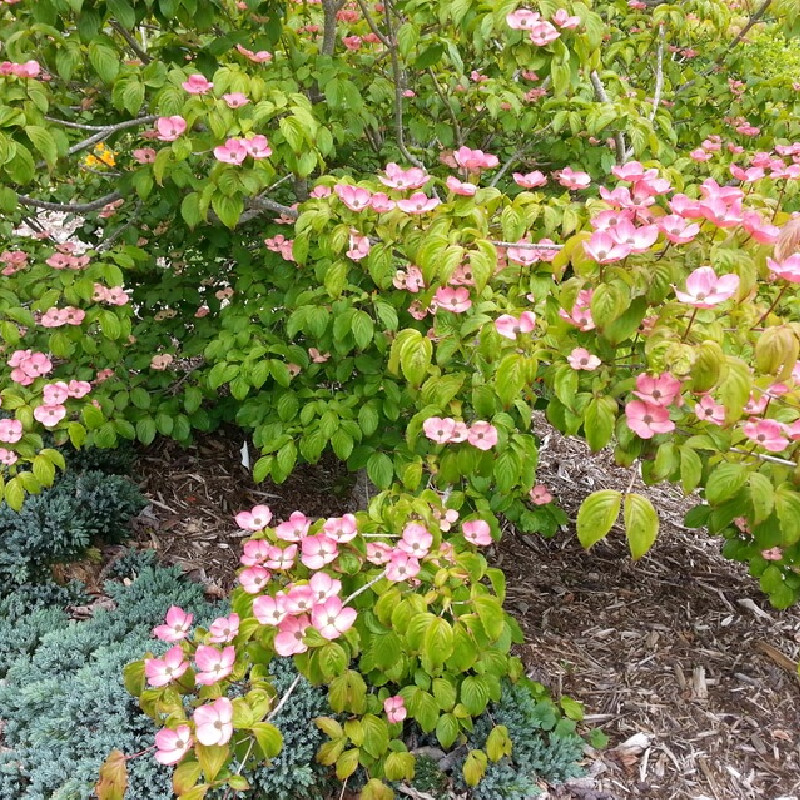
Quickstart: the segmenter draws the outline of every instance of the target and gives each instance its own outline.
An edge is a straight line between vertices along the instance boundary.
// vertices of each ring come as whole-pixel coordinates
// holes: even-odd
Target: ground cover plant
[[[5,58],[0,68],[3,277],[0,305],[3,495],[10,510],[53,482],[62,459],[43,440],[109,449],[125,438],[148,444],[159,434],[183,441],[227,421],[247,429],[260,453],[253,475],[281,483],[301,461],[316,462],[327,452],[366,474],[381,493],[358,515],[273,520],[266,505],[239,513],[239,527],[251,531],[226,633],[196,630],[184,610],[173,608],[159,636],[173,644],[168,658],[152,655],[128,670],[128,684],[159,724],[158,760],[175,765],[174,788],[183,798],[246,789],[245,765],[278,757],[283,742],[271,721],[294,690],[276,694],[268,669],[275,658],[290,658],[311,684],[328,686],[328,704],[345,722],[322,715],[319,760],[344,780],[363,775],[362,799],[391,797],[393,782],[412,779],[416,762],[402,734],[411,721],[447,748],[468,743],[474,722],[523,671],[510,649],[521,633],[503,608],[505,577],[480,552],[499,536],[501,516],[524,533],[551,533],[567,520],[536,476],[537,440],[531,412],[540,407],[554,426],[614,455],[647,483],[669,480],[703,497],[686,522],[723,536],[725,555],[746,562],[775,607],[788,607],[800,595],[800,493],[796,490],[800,411],[800,341],[793,285],[800,282],[800,223],[795,218],[800,161],[796,121],[798,80],[765,55],[753,69],[751,31],[794,34],[790,3],[557,3],[271,2],[23,0],[2,5]],[[595,491],[577,512],[577,535],[587,548],[621,524],[634,559],[646,553],[658,535],[658,515],[647,497],[630,489]],[[466,753],[461,778],[472,787],[515,753],[507,725],[498,724]],[[111,798],[125,783],[119,754],[108,763],[100,792]],[[41,228],[46,213],[67,214],[58,237]]]

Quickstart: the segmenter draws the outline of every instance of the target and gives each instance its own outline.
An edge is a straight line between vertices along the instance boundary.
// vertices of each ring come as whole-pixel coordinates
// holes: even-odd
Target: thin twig
[[[492,179],[489,185],[493,188],[498,183],[509,169],[519,158],[522,153],[522,148],[516,148],[510,157],[506,161],[501,168]]]
[[[158,115],[147,115],[134,119],[126,120],[104,128],[86,139],[79,142],[69,148],[68,153],[70,155],[88,148],[117,132],[132,127],[137,127],[148,124],[157,120]]]
[[[88,203],[68,203],[66,204],[40,200],[23,195],[18,195],[18,200],[21,205],[53,211],[72,213],[84,213],[94,211],[101,209],[106,205],[122,198],[123,196],[120,192],[116,191]]]
[[[522,249],[563,250],[563,245],[555,244],[540,244],[529,242],[513,242],[494,240],[490,240],[490,243],[497,247],[512,247]]]
[[[386,570],[384,569],[381,573],[347,597],[342,604],[346,605],[353,599],[370,588],[385,577],[386,577]]]
[[[282,697],[279,702],[266,718],[267,722],[271,721],[280,711],[288,700],[291,695],[294,691],[303,676],[299,673]]]
[[[112,19],[109,25],[120,34],[130,47],[138,58],[146,65],[151,63],[152,59],[140,46],[133,35],[128,31],[118,22]]]
[[[136,222],[138,218],[138,214],[141,209],[142,201],[137,199],[135,207],[129,220],[119,227],[104,240],[98,247],[98,252],[104,252],[111,248],[116,241],[122,236],[124,232],[133,226]]]
[[[388,38],[390,42],[389,50],[395,87],[395,125],[398,147],[405,158],[412,164],[421,169],[426,169],[421,161],[408,151],[404,141],[403,120],[403,91],[401,71],[397,51],[397,45],[394,30],[391,19],[391,4],[389,0],[385,0],[384,7],[384,12]]]
[[[464,141],[463,133],[461,127],[453,109],[449,99],[444,93],[440,86],[433,70],[429,67],[427,71],[433,82],[437,94],[444,105],[450,118],[454,132],[454,136],[457,147],[461,147]]]
[[[731,447],[729,452],[733,452],[757,458],[761,460],[779,464],[787,466],[796,467],[798,466],[797,462],[770,455],[757,453],[733,447]]]
[[[659,26],[659,42],[657,54],[656,79],[653,102],[653,107],[649,118],[651,123],[654,121],[660,102],[663,89],[664,79],[663,61],[665,46],[665,27],[663,21]]]
[[[590,79],[593,86],[596,98],[601,102],[611,104],[611,101],[597,72],[594,69],[590,74]],[[616,155],[618,164],[623,164],[626,160],[627,150],[623,131],[618,131],[614,134]]]
[[[384,35],[377,26],[369,11],[369,10],[364,0],[356,0],[370,29],[380,40],[387,48],[391,49],[393,47],[391,40]]]
[[[90,125],[57,118],[45,115],[44,120],[51,122],[70,128],[91,131],[104,131],[111,127],[110,125]]]

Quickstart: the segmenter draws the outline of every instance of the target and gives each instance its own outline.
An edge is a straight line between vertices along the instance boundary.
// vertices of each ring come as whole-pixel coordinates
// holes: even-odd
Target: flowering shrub
[[[538,407],[561,432],[584,436],[593,450],[613,445],[617,462],[635,468],[629,491],[602,490],[586,499],[577,517],[578,536],[589,547],[621,521],[634,558],[645,554],[658,534],[657,511],[633,486],[668,479],[705,499],[687,520],[724,536],[726,554],[746,561],[775,606],[788,606],[800,593],[800,496],[795,487],[800,423],[797,306],[790,289],[799,279],[800,223],[793,219],[800,169],[797,93],[791,78],[746,58],[748,33],[766,24],[775,35],[795,24],[788,1],[751,9],[718,0],[673,4],[615,0],[594,8],[581,2],[415,4],[402,0],[296,3],[105,2],[22,1],[2,7],[8,61],[0,65],[3,273],[0,449],[6,502],[13,508],[53,479],[59,460],[41,438],[49,430],[58,445],[113,447],[120,438],[150,443],[158,433],[183,441],[226,420],[247,428],[260,452],[253,476],[283,482],[299,461],[315,462],[329,449],[353,470],[364,468],[381,493],[360,517],[311,522],[300,513],[274,527],[264,507],[240,515],[240,526],[257,534],[247,546],[233,617],[186,640],[192,622],[175,610],[160,634],[172,640],[171,655],[130,673],[146,710],[163,722],[159,760],[175,764],[178,793],[199,798],[213,783],[243,789],[245,779],[229,765],[276,755],[281,741],[268,719],[277,709],[265,671],[272,657],[290,657],[313,684],[328,683],[331,706],[351,716],[345,724],[322,722],[330,741],[320,755],[345,780],[360,766],[369,776],[362,797],[387,797],[387,781],[409,777],[414,765],[401,736],[405,715],[452,746],[519,666],[507,653],[516,629],[502,611],[502,579],[477,551],[499,535],[498,514],[525,530],[550,534],[567,520],[536,476],[537,439],[530,420]],[[513,746],[501,732],[464,762],[464,780],[472,784]],[[43,230],[39,213],[61,215],[59,232]]]

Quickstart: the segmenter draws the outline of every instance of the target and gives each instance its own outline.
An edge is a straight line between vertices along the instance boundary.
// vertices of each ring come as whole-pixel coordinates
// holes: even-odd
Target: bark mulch
[[[661,516],[661,532],[653,550],[636,564],[627,555],[622,531],[617,530],[587,553],[579,546],[571,526],[549,541],[510,530],[490,555],[508,574],[508,606],[522,624],[527,640],[520,650],[530,675],[560,694],[567,694],[585,703],[587,727],[600,727],[611,739],[607,748],[588,756],[589,777],[548,791],[557,800],[624,800],[641,797],[656,800],[797,800],[800,795],[800,684],[796,667],[800,652],[800,610],[777,612],[770,608],[744,567],[721,558],[718,541],[682,526],[683,513],[694,503],[667,487],[648,488],[635,483],[633,488],[650,496]],[[285,485],[255,484],[241,463],[241,433],[230,431],[202,437],[189,449],[164,440],[141,452],[133,473],[152,503],[136,522],[136,544],[156,549],[162,562],[178,564],[193,578],[204,582],[210,595],[221,595],[230,588],[245,532],[235,529],[234,513],[266,502],[279,520],[300,509],[311,517],[341,514],[357,505],[352,481],[334,460],[299,469]],[[558,435],[538,416],[535,427],[544,432],[539,475],[573,518],[582,499],[595,488],[628,488],[632,472],[615,467],[608,453],[590,454],[581,442]]]

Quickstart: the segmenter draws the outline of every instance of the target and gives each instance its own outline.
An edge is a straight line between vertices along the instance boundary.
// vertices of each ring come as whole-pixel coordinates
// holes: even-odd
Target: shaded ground
[[[621,530],[586,554],[569,529],[550,541],[509,532],[492,556],[509,574],[509,607],[521,622],[528,641],[521,651],[531,677],[586,704],[588,725],[602,728],[610,738],[610,746],[591,761],[592,778],[550,792],[550,797],[589,800],[621,800],[634,797],[674,800],[796,799],[800,792],[800,684],[795,667],[800,653],[800,611],[774,612],[744,569],[721,558],[717,541],[681,527],[687,502],[675,492],[658,487],[647,491],[661,515],[662,529],[653,551],[636,564],[627,556]],[[339,514],[352,509],[352,484],[335,461],[304,469],[283,486],[254,485],[241,463],[240,440],[232,435],[202,437],[188,450],[166,441],[150,448],[139,459],[134,473],[153,503],[137,522],[138,545],[155,548],[164,562],[175,563],[206,584],[209,594],[220,594],[230,586],[244,532],[236,530],[233,513],[266,502],[280,520],[298,508],[311,516]],[[615,468],[606,454],[589,455],[581,443],[552,434],[544,439],[539,475],[573,518],[584,495],[600,487],[628,488],[631,472]]]

